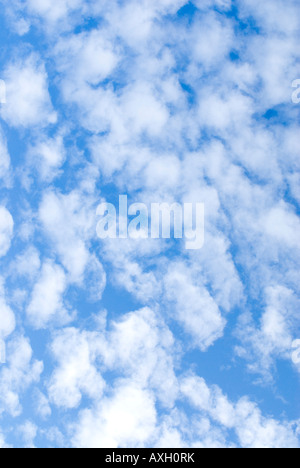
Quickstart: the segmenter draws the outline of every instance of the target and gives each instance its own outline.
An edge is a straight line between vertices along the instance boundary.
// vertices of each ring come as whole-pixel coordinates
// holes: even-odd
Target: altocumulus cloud
[[[3,13],[0,23],[0,78],[5,84],[5,97],[0,103],[0,447],[300,447],[299,390],[299,366],[292,357],[300,334],[299,309],[299,200],[299,106],[295,84],[299,78],[299,2],[295,0],[151,0],[62,0],[53,3],[47,0],[0,0]],[[205,243],[202,249],[188,252],[181,241],[158,239],[97,239],[97,205],[116,202],[125,193],[131,203],[205,203]]]

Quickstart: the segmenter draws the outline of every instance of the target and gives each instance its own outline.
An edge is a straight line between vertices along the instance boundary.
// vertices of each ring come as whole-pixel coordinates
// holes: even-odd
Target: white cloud
[[[50,0],[28,0],[27,5],[27,9],[30,14],[39,16],[50,22],[55,22],[65,17],[71,10],[75,10],[82,4],[82,0],[62,0],[58,3],[53,4]]]
[[[244,16],[248,16],[253,15],[260,26],[269,33],[284,34],[288,35],[294,32],[297,33],[299,25],[298,5],[297,0],[293,0],[286,2],[283,0],[276,0],[276,9],[272,0],[267,0],[262,3],[257,0],[254,1],[250,0],[241,0],[240,3],[241,11]]]
[[[96,355],[91,343],[95,338],[94,334],[89,335],[84,333],[81,335],[77,329],[68,329],[57,333],[52,343],[51,349],[59,365],[52,375],[48,388],[50,400],[58,406],[69,408],[74,408],[78,406],[81,400],[83,394],[93,398],[100,398],[103,392],[104,384],[102,377],[98,373],[95,364]]]
[[[177,393],[177,384],[174,372],[174,366],[172,354],[172,350],[174,350],[174,340],[171,333],[161,320],[159,320],[155,313],[148,308],[145,308],[135,312],[125,315],[121,321],[114,322],[112,331],[109,336],[104,361],[109,368],[118,368],[127,375],[130,375],[138,385],[147,386],[156,390],[157,396],[165,406],[172,405]]]
[[[270,418],[263,417],[258,407],[246,398],[239,401],[236,406],[237,425],[236,430],[238,436],[242,447],[251,448],[299,448],[299,439],[293,429],[293,425],[286,422],[282,423]]]
[[[76,235],[76,231],[83,232],[88,228],[86,214],[83,209],[82,203],[79,197],[79,193],[74,192],[68,196],[62,196],[51,193],[45,195],[39,210],[40,218],[47,232],[49,233],[57,247],[57,250],[65,267],[71,276],[77,279],[82,276],[88,260],[88,252],[80,235]]]
[[[251,111],[252,104],[249,98],[241,95],[240,93],[232,93],[223,97],[216,94],[213,89],[208,88],[204,91],[199,110],[199,118],[204,126],[209,126],[218,131],[222,134],[226,130],[234,128],[240,125],[241,119],[246,123],[250,123]]]
[[[49,139],[42,139],[29,149],[28,155],[29,161],[38,171],[40,175],[42,180],[49,182],[55,177],[59,174],[59,170],[63,164],[66,157],[66,153],[63,142],[63,136],[58,134],[55,138]]]
[[[247,397],[233,402],[218,388],[193,375],[181,378],[181,362],[188,373],[200,355],[202,366],[211,364],[209,348],[222,338],[228,320],[228,337],[237,319],[240,344],[236,349],[240,364],[263,376],[263,385],[276,381],[275,364],[278,359],[289,360],[292,373],[291,347],[299,326],[297,295],[299,291],[299,221],[295,207],[299,198],[299,130],[294,122],[298,109],[291,105],[292,81],[298,77],[298,2],[240,0],[232,18],[225,13],[234,5],[231,0],[195,0],[195,16],[170,17],[188,2],[184,0],[72,1],[12,0],[4,4],[12,30],[21,35],[32,29],[41,39],[44,63],[34,54],[7,64],[3,75],[7,85],[7,104],[0,109],[7,124],[22,130],[25,160],[13,148],[9,156],[5,137],[0,133],[0,179],[10,189],[10,155],[13,165],[14,181],[21,182],[21,207],[14,218],[21,221],[16,246],[23,242],[7,269],[4,257],[5,289],[0,290],[0,335],[7,337],[7,366],[0,368],[0,410],[15,416],[21,414],[22,391],[38,382],[43,365],[33,361],[29,342],[14,331],[16,317],[22,326],[23,309],[27,312],[26,326],[36,329],[67,324],[71,307],[80,309],[74,328],[52,329],[50,350],[55,360],[47,362],[47,377],[33,393],[36,416],[46,419],[45,438],[53,444],[69,445],[71,430],[73,446],[232,447],[286,447],[299,445],[299,421],[287,422],[264,416],[258,406]],[[183,252],[179,243],[173,250],[167,242],[114,241],[96,244],[95,206],[112,191],[107,185],[142,202],[169,201],[205,202],[206,212],[205,248],[196,253]],[[139,310],[128,313],[127,299],[115,311],[113,302],[93,320],[92,314],[105,307],[100,302],[107,281],[102,262],[106,261],[109,281],[139,304]],[[13,234],[13,221],[5,207],[0,208],[0,256],[7,254]],[[19,421],[25,445],[33,445],[37,433],[35,422]],[[49,94],[48,84],[55,85],[57,110],[62,109],[60,131],[46,125],[58,122]],[[59,420],[51,406],[56,406],[67,416]],[[275,106],[274,120],[262,116]],[[23,36],[22,44],[30,42],[33,36]],[[50,415],[57,427],[47,426]],[[1,431],[0,446],[6,444]]]
[[[19,255],[12,261],[11,266],[12,275],[17,275],[31,280],[36,277],[40,269],[41,264],[40,255],[37,249],[33,246],[29,246],[26,251]]]
[[[36,390],[34,394],[35,402],[35,408],[36,412],[41,418],[46,419],[51,416],[52,412],[48,399],[42,392],[37,389]]]
[[[120,371],[125,378],[130,378],[138,387],[145,388],[149,386],[156,390],[157,396],[163,405],[170,406],[176,397],[177,385],[173,367],[172,357],[168,355],[174,346],[172,335],[164,325],[150,309],[145,308],[141,310],[127,314],[120,320],[113,323],[111,329],[106,332],[80,332],[76,329],[67,329],[61,332],[57,332],[51,346],[52,351],[59,364],[52,376],[48,388],[51,401],[57,405],[72,408],[78,406],[84,394],[96,401],[100,400],[106,387],[100,371]]]
[[[186,0],[144,0],[140,1],[132,0],[121,5],[111,2],[109,6],[103,6],[104,13],[107,18],[117,37],[121,37],[128,45],[138,50],[142,48],[146,43],[152,39],[155,34],[155,20],[161,18],[166,14],[175,14],[182,6],[186,4]]]
[[[183,380],[181,389],[184,395],[188,397],[195,406],[200,409],[209,413],[213,419],[217,420],[219,423],[228,428],[233,428],[235,424],[235,412],[234,407],[222,393],[218,387],[209,388],[203,378],[195,377],[189,377]]]
[[[193,0],[193,2],[200,10],[212,7],[217,7],[226,10],[230,9],[232,5],[232,0]]]
[[[58,43],[55,50],[61,71],[71,79],[71,88],[68,93],[78,89],[78,87],[88,85],[96,85],[110,75],[118,63],[118,57],[111,43],[105,39],[102,32],[98,31],[91,31],[91,32],[79,34],[75,36],[73,35],[65,39],[61,39]]]
[[[280,358],[291,361],[292,349],[292,341],[297,338],[295,332],[299,326],[299,318],[296,313],[299,308],[299,301],[293,291],[281,285],[272,287],[268,287],[265,292],[265,299],[266,305],[257,326],[248,314],[246,314],[240,317],[239,336],[241,340],[241,346],[236,347],[236,351],[239,356],[249,361],[249,369],[253,372],[261,373],[266,381],[267,379],[272,380],[272,369],[275,363],[275,359]]]
[[[52,123],[56,123],[57,118],[56,114],[53,110],[48,89],[48,78],[43,64],[36,55],[32,54],[28,58],[13,62],[8,65],[4,72],[4,76],[6,84],[7,103],[1,110],[1,116],[10,125],[17,127],[45,126]]]
[[[12,447],[6,444],[4,436],[0,431],[0,448],[3,449],[12,448]]]
[[[207,290],[203,285],[195,283],[183,264],[175,264],[170,266],[170,270],[165,279],[166,295],[172,306],[174,305],[174,318],[182,324],[186,332],[191,336],[194,346],[198,347],[203,351],[207,350],[215,341],[223,336],[223,332],[227,321],[223,318],[217,305]]]
[[[74,425],[74,435],[72,441],[73,447],[88,448],[92,448],[143,447],[151,437],[153,437],[156,427],[156,413],[153,395],[149,391],[138,386],[130,382],[123,381],[114,390],[111,397],[102,399],[96,408],[89,410],[85,410],[80,413],[78,424]]]
[[[67,272],[67,283],[74,283],[78,286],[88,290],[92,301],[96,301],[100,300],[106,285],[106,275],[102,265],[95,255],[89,253],[89,246],[90,242],[96,235],[96,211],[94,203],[94,198],[86,195],[78,191],[73,191],[67,195],[51,192],[45,194],[39,209],[39,217],[46,234],[50,239],[52,243],[54,252],[58,255]]]
[[[192,47],[192,52],[194,61],[193,64],[199,64],[200,67],[208,68],[215,67],[217,63],[225,59],[233,45],[233,38],[232,23],[228,21],[226,23],[222,18],[223,24],[220,20],[220,16],[210,13],[205,16],[205,20],[201,22],[201,26],[196,22],[194,26],[190,32],[190,36],[193,40]]]
[[[112,25],[114,25],[116,34],[122,38],[128,44],[136,48],[141,44],[144,44],[151,35],[152,25],[155,14],[153,10],[154,3],[149,5],[149,3],[145,5],[145,2],[140,2],[132,1],[124,4],[122,8],[115,8],[109,13],[108,17]]]
[[[0,277],[0,340],[2,340],[8,336],[14,331],[16,323],[14,312],[12,310],[7,304],[5,296],[5,292],[3,282],[4,282],[2,277]]]
[[[266,233],[266,235],[273,239],[277,242],[284,245],[288,248],[299,250],[300,225],[300,221],[296,214],[292,212],[291,208],[288,204],[281,202],[278,206],[274,206],[266,216],[261,221],[263,228]]]
[[[15,338],[7,343],[7,365],[0,367],[0,414],[6,412],[15,417],[22,413],[22,407],[20,402],[21,394],[34,383],[39,381],[43,366],[42,362],[32,359],[33,355],[33,352],[29,342],[30,341],[21,336]]]
[[[163,418],[159,427],[159,431],[156,443],[153,445],[157,448],[193,448],[199,449],[204,448],[235,448],[235,444],[229,442],[226,438],[226,432],[221,430],[219,426],[213,423],[208,417],[203,414],[200,419],[198,415],[191,416],[175,408],[170,414]]]
[[[46,328],[50,323],[54,321],[61,324],[65,324],[69,322],[71,318],[64,306],[63,301],[63,296],[67,287],[66,276],[62,268],[56,264],[50,261],[47,261],[43,264],[40,277],[34,287],[30,303],[27,308],[27,316],[31,324],[37,329]]]
[[[54,246],[55,251],[59,256],[68,273],[68,280],[80,284],[84,278],[84,273],[90,262],[94,263],[88,251],[88,243],[95,235],[95,227],[96,223],[95,216],[94,201],[84,196],[78,191],[74,191],[67,195],[56,194],[53,192],[46,193],[39,208],[39,216],[46,233],[50,238]],[[98,282],[99,292],[102,292],[105,285],[104,271],[98,262]]]
[[[10,156],[8,152],[7,143],[2,131],[0,127],[0,180],[2,179],[3,182],[5,186],[9,186],[10,180]]]
[[[0,206],[0,257],[1,257],[5,256],[10,248],[13,235],[13,230],[14,224],[13,219],[10,213],[4,206]]]
[[[183,6],[187,3],[186,0],[154,0],[150,2],[148,1],[150,0],[142,0],[142,1],[144,8],[145,6],[150,9],[151,8],[155,9],[158,13],[163,14],[169,13],[170,14],[174,14]]]
[[[24,448],[36,448],[34,444],[34,439],[36,438],[38,431],[38,427],[32,422],[28,420],[25,423],[20,426],[19,425],[18,431],[21,435],[22,438],[24,442]]]
[[[209,388],[204,380],[194,375],[183,380],[181,389],[183,393],[199,411],[209,414],[211,418],[226,428],[234,429],[239,440],[240,446],[244,448],[299,448],[299,441],[297,435],[293,429],[291,424],[285,422],[281,423],[273,419],[262,416],[261,412],[256,405],[247,398],[242,398],[235,404],[229,401],[228,399],[217,386]]]
[[[179,183],[181,172],[181,167],[180,162],[177,157],[169,155],[158,157],[152,157],[144,171],[143,175],[145,182],[145,189],[149,188],[155,190],[159,186],[160,190],[174,188]]]
[[[151,257],[154,253],[158,254],[161,250],[161,242],[157,243],[152,240],[146,242],[127,239],[122,242],[117,239],[104,244],[103,255],[113,266],[112,274],[118,286],[122,287],[144,304],[146,305],[153,300],[158,300],[162,290],[161,278],[156,276],[155,272],[147,270],[146,266],[139,262],[136,258],[137,254],[144,258]]]
[[[125,93],[121,101],[122,109],[128,121],[127,125],[132,128],[138,133],[145,131],[149,133],[150,136],[155,136],[161,133],[167,121],[169,114],[167,109],[162,102],[159,101],[151,88],[147,85],[139,84]]]

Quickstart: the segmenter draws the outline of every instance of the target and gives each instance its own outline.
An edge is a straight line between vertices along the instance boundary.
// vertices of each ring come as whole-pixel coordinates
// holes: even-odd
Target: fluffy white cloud
[[[4,448],[8,449],[6,448],[12,448],[12,447],[6,444],[5,441],[4,435],[0,432],[0,448],[4,449]]]
[[[75,192],[67,196],[61,196],[54,193],[46,194],[41,204],[39,212],[41,221],[55,243],[58,252],[66,269],[67,269],[70,275],[76,279],[81,278],[88,261],[88,252],[80,235],[76,235],[76,231],[80,229],[83,234],[89,227],[89,221],[86,217],[86,213],[80,199],[80,194]]]
[[[13,230],[14,224],[13,219],[10,213],[4,206],[0,206],[0,257],[1,257],[5,256],[9,249],[11,245],[11,241],[13,236]]]
[[[170,267],[170,271],[165,279],[166,291],[166,296],[174,307],[175,317],[183,326],[187,333],[191,336],[195,346],[199,347],[203,351],[213,344],[216,340],[222,336],[227,321],[222,317],[219,308],[204,286],[200,284],[193,284],[193,280],[183,264],[175,264]]]
[[[57,46],[55,51],[57,55],[60,66],[60,70],[70,78],[72,78],[72,86],[67,93],[72,93],[80,87],[86,84],[96,85],[102,81],[110,75],[116,66],[118,61],[118,57],[114,50],[111,43],[105,40],[101,31],[93,31],[69,37],[60,41]]]
[[[98,374],[95,364],[96,355],[91,343],[95,338],[94,334],[89,335],[84,333],[81,335],[79,331],[75,329],[68,329],[57,333],[51,347],[54,355],[60,366],[55,371],[51,378],[49,385],[49,392],[50,400],[58,406],[69,408],[73,408],[78,406],[81,400],[82,393],[92,398],[100,398],[103,392],[104,382],[100,374]]]
[[[51,416],[52,412],[48,399],[42,392],[37,389],[34,395],[36,403],[36,407],[35,408],[36,412],[41,418],[46,419]]]
[[[39,140],[36,144],[29,149],[28,154],[29,164],[36,168],[39,173],[42,180],[48,182],[52,180],[53,178],[59,174],[59,170],[63,164],[65,160],[66,154],[63,142],[63,135],[59,135],[52,139],[47,139],[47,138]]]
[[[113,272],[114,278],[117,284],[129,292],[146,306],[154,300],[158,301],[162,290],[162,286],[160,274],[156,275],[154,271],[146,271],[148,267],[140,263],[136,257],[137,254],[145,258],[150,257],[161,252],[161,242],[157,243],[152,240],[148,242],[138,241],[130,239],[125,240],[121,242],[117,239],[109,242],[103,246],[103,255],[113,266]]]
[[[14,261],[11,263],[11,267],[12,275],[17,276],[25,277],[28,279],[34,279],[38,273],[40,269],[41,264],[40,255],[37,249],[33,246],[29,246],[26,251],[16,257]]]
[[[55,22],[65,17],[71,10],[75,10],[82,4],[82,0],[62,0],[54,5],[52,4],[51,0],[28,0],[27,5],[27,9],[30,14],[39,16],[50,22]]]
[[[3,278],[0,277],[0,340],[2,340],[8,336],[14,331],[16,324],[15,316],[13,312],[6,302],[5,293],[3,282]]]
[[[61,324],[65,324],[69,322],[71,318],[64,306],[63,301],[63,296],[67,287],[66,276],[62,268],[49,260],[43,264],[40,277],[33,289],[31,300],[27,309],[27,316],[32,325],[37,329],[46,328],[49,323],[53,321]]]
[[[89,448],[143,447],[153,436],[156,428],[156,410],[153,395],[149,391],[129,382],[123,380],[113,392],[111,397],[102,399],[98,406],[91,410],[84,410],[80,415],[78,424],[74,428],[74,435],[72,441],[74,447]]]
[[[215,64],[223,60],[230,51],[233,45],[233,38],[232,23],[220,20],[220,16],[211,13],[206,15],[205,20],[201,22],[200,30],[198,30],[200,24],[196,23],[189,33],[190,35],[190,39],[193,39],[192,50],[193,57],[195,61],[194,63],[206,69],[210,69],[215,66]],[[213,96],[216,90],[211,90]],[[222,106],[223,102],[220,103]]]
[[[229,442],[226,438],[226,432],[221,430],[219,425],[215,424],[206,416],[202,413],[201,418],[193,416],[191,417],[184,412],[176,409],[163,418],[158,428],[157,438],[154,447],[161,448],[180,448],[185,449],[186,447],[193,448],[235,448],[234,444]]]
[[[157,396],[163,405],[170,406],[176,397],[177,389],[177,384],[173,368],[173,360],[169,354],[174,345],[172,335],[164,325],[158,319],[154,312],[147,308],[127,314],[122,319],[113,323],[111,330],[98,332],[80,332],[75,327],[56,333],[51,346],[52,351],[59,365],[52,376],[48,388],[51,401],[57,405],[69,408],[77,407],[84,394],[96,401],[100,400],[106,387],[100,371],[119,371],[126,378],[130,378],[135,386],[143,388],[149,386],[156,391]]]
[[[5,279],[0,294],[0,336],[6,337],[7,365],[0,368],[0,410],[20,417],[18,435],[25,446],[33,446],[37,434],[53,445],[87,447],[121,447],[144,446],[167,447],[299,447],[299,421],[288,422],[263,415],[267,405],[258,406],[247,397],[235,400],[190,372],[198,362],[209,368],[216,343],[225,345],[227,357],[231,347],[236,366],[263,376],[263,384],[276,383],[275,361],[285,359],[291,363],[286,372],[297,370],[291,361],[292,344],[299,328],[299,216],[299,143],[296,105],[291,106],[292,81],[298,77],[299,8],[297,0],[237,0],[194,0],[195,13],[186,0],[62,0],[53,4],[49,0],[2,1],[12,33],[24,35],[15,61],[9,61],[1,68],[7,87],[7,103],[1,107],[1,116],[11,128],[5,137],[0,132],[0,180],[5,189],[3,205],[15,207],[18,225],[15,258],[6,257],[13,234],[13,222],[6,208],[0,208],[0,253]],[[200,252],[185,252],[181,244],[150,240],[146,242],[129,240],[101,242],[96,239],[96,207],[100,200],[124,192],[135,202],[205,202],[205,246]],[[32,351],[28,341],[18,337],[26,310],[26,326],[44,340],[34,340],[34,352],[41,353],[47,345],[53,360],[45,358],[46,377],[36,389],[43,364],[32,361]],[[30,386],[32,391],[37,422],[21,418],[22,392]],[[102,263],[106,265],[109,284],[117,290],[104,296],[106,311],[101,301],[107,278]],[[20,135],[25,158],[14,147],[14,135]],[[7,431],[0,432],[0,447],[6,445]],[[71,318],[76,318],[73,328],[63,328]],[[68,416],[59,419],[53,406]],[[180,16],[175,14],[184,4],[188,6]],[[8,190],[15,181],[17,196]],[[53,92],[54,112],[49,93],[49,83]],[[114,294],[121,296],[116,311]],[[41,431],[39,418],[48,426]],[[34,34],[25,36],[31,27]],[[215,379],[222,382],[221,372]]]
[[[213,7],[221,8],[227,10],[231,8],[232,4],[232,0],[193,0],[193,2],[200,10],[208,8]]]
[[[217,386],[211,388],[207,386],[206,382],[198,377],[192,376],[182,380],[182,392],[189,399],[192,404],[202,412],[207,413],[216,421],[223,426],[230,429],[234,429],[239,440],[240,446],[246,448],[299,448],[299,441],[297,435],[290,424],[286,423],[280,423],[273,419],[263,417],[257,406],[247,398],[242,398],[235,404],[229,401],[228,399]]]
[[[128,90],[121,101],[122,109],[128,120],[127,125],[132,128],[138,133],[145,131],[146,132],[153,136],[157,135],[162,132],[169,116],[168,111],[164,104],[157,99],[154,92],[150,87],[141,84],[131,89]]]
[[[7,103],[1,110],[1,116],[10,125],[17,127],[44,126],[56,122],[57,117],[52,107],[48,89],[48,80],[44,65],[36,55],[32,54],[28,58],[18,60],[9,64],[5,70],[4,75],[6,85]]]
[[[273,8],[273,4],[272,0],[268,0],[262,4],[262,3],[257,0],[254,1],[250,0],[241,0],[240,3],[241,11],[244,16],[253,15],[260,26],[269,33],[282,33],[289,35],[294,32],[297,33],[299,24],[298,5],[296,0],[291,0],[288,2],[281,0],[276,0],[276,8]]]
[[[190,404],[197,412],[191,420],[181,410],[172,410],[167,416],[159,417],[155,409],[155,394],[151,393],[130,380],[121,380],[109,395],[101,398],[93,408],[84,410],[80,413],[78,423],[71,425],[74,435],[72,441],[74,447],[91,448],[143,447],[147,446],[164,447],[234,447],[233,443],[228,443],[228,430],[235,431],[239,446],[249,448],[278,448],[282,447],[295,448],[299,447],[296,427],[297,421],[292,424],[281,422],[263,416],[255,403],[244,397],[235,403],[231,402],[218,386],[209,387],[204,379],[191,375],[180,380],[181,399]]]
[[[236,350],[239,356],[249,361],[249,369],[253,372],[258,372],[263,374],[264,378],[272,379],[272,375],[271,371],[274,364],[274,359],[280,357],[291,362],[292,352],[292,341],[298,338],[295,332],[299,327],[299,318],[296,311],[299,309],[299,301],[293,291],[283,286],[278,285],[276,286],[267,288],[265,292],[265,298],[266,306],[260,318],[258,326],[257,327],[251,318],[246,314],[240,318],[240,325],[239,334],[242,344]]]
[[[152,41],[155,29],[155,20],[162,18],[166,14],[175,14],[180,8],[186,4],[186,0],[153,0],[150,2],[146,0],[139,1],[135,0],[120,4],[110,2],[106,5],[103,5],[103,13],[107,18],[117,37],[121,37],[124,42],[135,49],[138,50],[147,44],[147,41]]]
[[[271,237],[277,242],[284,245],[288,248],[294,249],[299,251],[299,244],[298,240],[300,235],[300,221],[299,219],[288,204],[281,202],[278,206],[274,206],[261,222],[263,225],[263,230],[265,231],[266,235]]]
[[[239,127],[240,121],[243,120],[250,123],[251,111],[251,100],[239,93],[232,93],[223,97],[216,95],[212,89],[206,89],[202,99],[199,110],[199,119],[206,125],[220,132],[221,135],[226,130]]]
[[[6,412],[15,417],[22,413],[22,407],[20,401],[21,396],[24,391],[34,383],[38,382],[43,368],[42,362],[33,359],[33,352],[28,339],[21,336],[19,336],[8,342],[7,347],[7,364],[0,368],[0,414]]]
[[[74,191],[67,195],[56,194],[53,192],[46,193],[39,208],[39,216],[46,233],[50,238],[54,246],[55,253],[58,254],[62,262],[68,273],[68,281],[83,285],[84,273],[87,267],[94,275],[95,282],[91,285],[94,291],[96,287],[99,297],[102,293],[106,284],[105,273],[102,266],[99,261],[89,254],[88,248],[90,240],[95,237],[96,233],[95,229],[96,221],[95,216],[94,200],[84,196],[78,191]]]
[[[6,139],[1,129],[0,130],[0,179],[5,186],[9,185],[10,179],[10,157],[8,152]]]
[[[174,350],[174,340],[172,334],[155,313],[148,308],[128,314],[121,320],[113,324],[113,328],[108,338],[107,348],[105,352],[104,361],[109,368],[119,368],[126,376],[130,375],[138,385],[147,386],[155,389],[158,397],[164,405],[171,406],[177,392],[177,384],[174,371],[174,365],[172,355],[172,350]]]
[[[25,423],[20,426],[19,425],[18,431],[20,434],[24,442],[24,448],[36,448],[34,444],[34,440],[37,436],[38,428],[35,424],[28,420]]]

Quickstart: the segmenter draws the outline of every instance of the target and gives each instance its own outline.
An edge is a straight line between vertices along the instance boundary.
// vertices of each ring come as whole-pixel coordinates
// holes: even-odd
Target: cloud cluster
[[[7,97],[0,109],[0,340],[5,340],[6,364],[0,367],[0,446],[146,447],[299,447],[300,422],[291,397],[300,369],[291,360],[292,344],[299,336],[299,152],[299,107],[292,102],[292,82],[298,78],[299,48],[299,8],[297,0],[237,0],[139,0],[63,0],[55,3],[45,0],[1,2],[10,42],[0,57],[1,79],[5,80]],[[162,240],[120,239],[101,242],[96,236],[97,205],[103,201],[114,202],[124,193],[132,202],[205,203],[205,245],[201,251],[185,251],[184,243]],[[19,431],[11,431],[13,417]]]
[[[1,109],[1,117],[12,126],[17,127],[24,127],[41,126],[55,123],[57,118],[52,106],[48,90],[47,77],[43,62],[42,63],[35,53],[11,63],[6,68],[3,75],[6,83],[7,105]]]
[[[1,185],[5,186],[9,185],[10,175],[10,157],[8,152],[6,139],[3,134],[3,132],[0,132],[0,177]]]
[[[11,244],[11,242],[13,235],[13,230],[14,224],[13,219],[10,213],[4,206],[0,206],[0,257],[1,257],[5,256],[9,249]]]

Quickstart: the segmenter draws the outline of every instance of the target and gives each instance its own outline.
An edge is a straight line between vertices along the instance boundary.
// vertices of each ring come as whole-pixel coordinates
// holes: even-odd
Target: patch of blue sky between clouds
[[[196,0],[190,3],[183,0],[62,0],[54,5],[49,0],[1,1],[0,29],[0,77],[6,84],[6,103],[0,104],[0,335],[5,345],[5,362],[0,364],[0,447],[299,447],[299,364],[292,359],[293,343],[300,338],[299,305],[299,104],[292,103],[292,82],[299,78],[299,6],[297,0]],[[205,202],[205,245],[200,251],[186,251],[180,241],[118,239],[102,241],[96,236],[96,208],[103,200],[117,205],[120,194],[127,194],[130,202]]]

